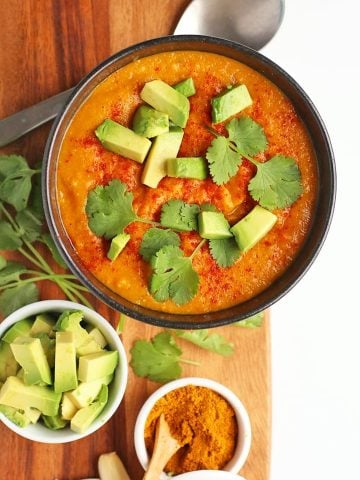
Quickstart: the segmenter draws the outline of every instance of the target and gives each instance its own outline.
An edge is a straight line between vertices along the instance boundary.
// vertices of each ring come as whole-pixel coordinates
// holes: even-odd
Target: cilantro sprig
[[[21,263],[8,260],[0,254],[0,311],[5,316],[20,307],[37,300],[39,296],[39,292],[36,282],[47,280],[56,284],[70,300],[82,302],[91,307],[84,294],[88,290],[78,283],[77,279],[73,275],[65,273],[56,273],[36,247],[36,242],[40,242],[47,246],[55,261],[63,268],[64,264],[52,239],[46,229],[42,205],[39,173],[42,170],[30,168],[25,158],[17,155],[2,155],[0,159],[0,250],[17,251],[32,265],[28,267]]]
[[[263,127],[249,117],[243,116],[232,120],[225,126],[229,137],[220,136],[217,132],[212,131],[216,137],[212,142],[207,151],[206,157],[209,163],[210,172],[214,182],[219,185],[226,183],[236,174],[244,157],[256,166],[257,170],[256,174],[248,186],[249,194],[263,207],[272,210],[278,208],[284,208],[289,206],[297,200],[302,193],[301,173],[294,159],[281,155],[277,155],[264,163],[254,160],[254,156],[266,150],[267,140]]]

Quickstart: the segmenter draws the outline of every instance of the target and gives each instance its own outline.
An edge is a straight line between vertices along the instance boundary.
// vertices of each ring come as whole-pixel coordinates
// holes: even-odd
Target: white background
[[[360,479],[360,317],[359,313],[360,287],[359,277],[360,273],[360,77],[360,3],[356,0],[286,0],[284,20],[278,33],[262,52],[285,69],[300,83],[315,103],[327,126],[333,145],[337,165],[338,187],[335,214],[328,238],[316,261],[304,278],[287,296],[272,308],[273,422],[272,480],[294,480],[315,479],[319,480]]]

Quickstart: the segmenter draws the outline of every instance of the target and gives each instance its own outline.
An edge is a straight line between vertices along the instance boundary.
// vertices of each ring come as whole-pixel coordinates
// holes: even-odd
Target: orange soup
[[[243,64],[217,54],[189,51],[178,51],[158,54],[137,60],[110,75],[97,87],[75,115],[62,144],[57,173],[57,192],[63,223],[84,265],[105,285],[130,301],[148,308],[167,312],[192,314],[209,312],[226,308],[245,301],[268,287],[294,260],[308,232],[317,191],[316,159],[308,133],[287,97],[265,77]],[[150,188],[140,182],[144,165],[105,149],[93,133],[106,118],[132,129],[133,112],[143,103],[139,94],[146,83],[157,78],[171,85],[190,77],[195,81],[196,93],[190,97],[190,115],[186,125],[178,157],[204,157],[214,137],[214,128],[220,134],[227,135],[224,124],[211,125],[211,99],[223,92],[230,85],[245,84],[253,101],[252,105],[235,116],[240,118],[245,114],[262,126],[268,141],[267,149],[255,157],[258,162],[265,162],[279,154],[293,158],[300,169],[303,193],[290,207],[272,210],[277,217],[276,225],[255,245],[243,254],[231,267],[221,268],[211,255],[208,243],[204,243],[193,260],[193,267],[199,277],[198,291],[191,300],[179,306],[171,299],[159,302],[149,293],[150,266],[139,253],[142,237],[151,226],[134,221],[124,231],[130,234],[130,240],[116,260],[110,261],[107,257],[110,241],[96,235],[90,230],[85,209],[89,192],[99,185],[104,186],[116,178],[124,183],[134,196],[133,207],[136,215],[158,222],[162,206],[171,199],[180,199],[191,204],[210,203],[223,213],[231,226],[249,213],[257,203],[250,195],[247,186],[256,173],[255,165],[244,158],[237,172],[227,183],[218,186],[209,175],[205,180],[198,180],[166,177],[161,180],[157,188]],[[186,256],[190,256],[201,240],[197,231],[179,233],[181,241],[180,247]]]

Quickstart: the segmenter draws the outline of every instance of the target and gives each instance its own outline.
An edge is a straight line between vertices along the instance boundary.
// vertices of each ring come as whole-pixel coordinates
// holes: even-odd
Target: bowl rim
[[[274,62],[262,54],[246,46],[230,40],[202,35],[170,35],[144,41],[128,47],[110,56],[94,68],[79,82],[70,95],[62,110],[53,123],[44,152],[42,179],[42,192],[45,215],[49,230],[56,245],[67,266],[92,293],[109,306],[133,318],[158,326],[167,328],[190,329],[196,329],[218,327],[248,318],[268,308],[282,298],[293,288],[297,285],[312,265],[319,253],[328,233],[333,215],[336,195],[336,170],[333,150],[329,136],[324,123],[313,102],[299,84],[284,70]],[[255,296],[234,306],[212,312],[188,314],[172,313],[147,308],[129,301],[115,292],[116,299],[109,296],[110,289],[100,282],[102,289],[96,286],[89,278],[89,271],[84,274],[81,270],[80,266],[69,253],[62,242],[58,227],[53,217],[50,194],[50,162],[56,138],[64,118],[77,98],[98,75],[114,63],[122,59],[152,47],[160,47],[172,44],[180,44],[186,42],[198,42],[202,44],[225,47],[250,56],[280,75],[299,95],[319,128],[326,147],[329,173],[328,195],[324,219],[325,226],[317,237],[317,242],[311,248],[311,253],[302,264],[301,268],[296,270],[290,283],[285,285],[281,283],[281,279],[294,262],[264,290]],[[245,313],[231,312],[242,304],[246,309],[246,304],[259,297],[265,296],[267,291],[276,283],[280,284],[279,291],[274,293],[267,299],[261,300],[258,305],[252,307]],[[310,226],[308,234],[301,248],[307,243],[313,226]],[[215,320],[211,318],[217,313],[221,314],[221,318]],[[90,88],[92,92],[97,84]],[[178,50],[185,48],[181,46]]]
[[[8,428],[24,438],[37,442],[55,444],[67,443],[81,439],[93,433],[103,426],[113,415],[118,408],[124,396],[126,388],[128,375],[128,367],[126,355],[124,347],[118,335],[115,330],[105,318],[97,312],[81,304],[65,300],[42,300],[22,307],[18,309],[5,318],[0,324],[0,340],[5,332],[14,324],[27,317],[50,311],[59,312],[66,310],[81,310],[84,314],[84,319],[89,323],[98,327],[104,335],[112,348],[118,351],[119,355],[119,363],[116,369],[111,390],[112,401],[105,408],[85,432],[80,434],[72,431],[68,428],[60,430],[51,430],[41,424],[31,424],[24,428],[18,426],[9,420],[5,415],[0,412],[0,419]]]
[[[166,394],[176,389],[191,385],[206,387],[214,391],[219,394],[227,400],[235,412],[238,428],[238,434],[236,447],[233,457],[224,468],[224,471],[237,474],[243,466],[248,456],[251,447],[252,433],[250,419],[247,410],[237,395],[231,390],[220,382],[202,377],[183,377],[183,378],[169,382],[156,390],[151,394],[142,406],[137,416],[134,431],[134,442],[136,454],[140,463],[144,470],[148,468],[149,458],[145,444],[144,437],[145,423],[148,416],[155,403]],[[163,472],[159,480],[168,480],[171,478]]]

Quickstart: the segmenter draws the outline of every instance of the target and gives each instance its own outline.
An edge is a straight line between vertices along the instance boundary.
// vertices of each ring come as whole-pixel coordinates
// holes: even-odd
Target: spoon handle
[[[68,89],[37,104],[14,114],[4,119],[0,120],[0,147],[2,147],[17,139],[30,131],[52,119],[60,112],[66,101],[73,89]]]

